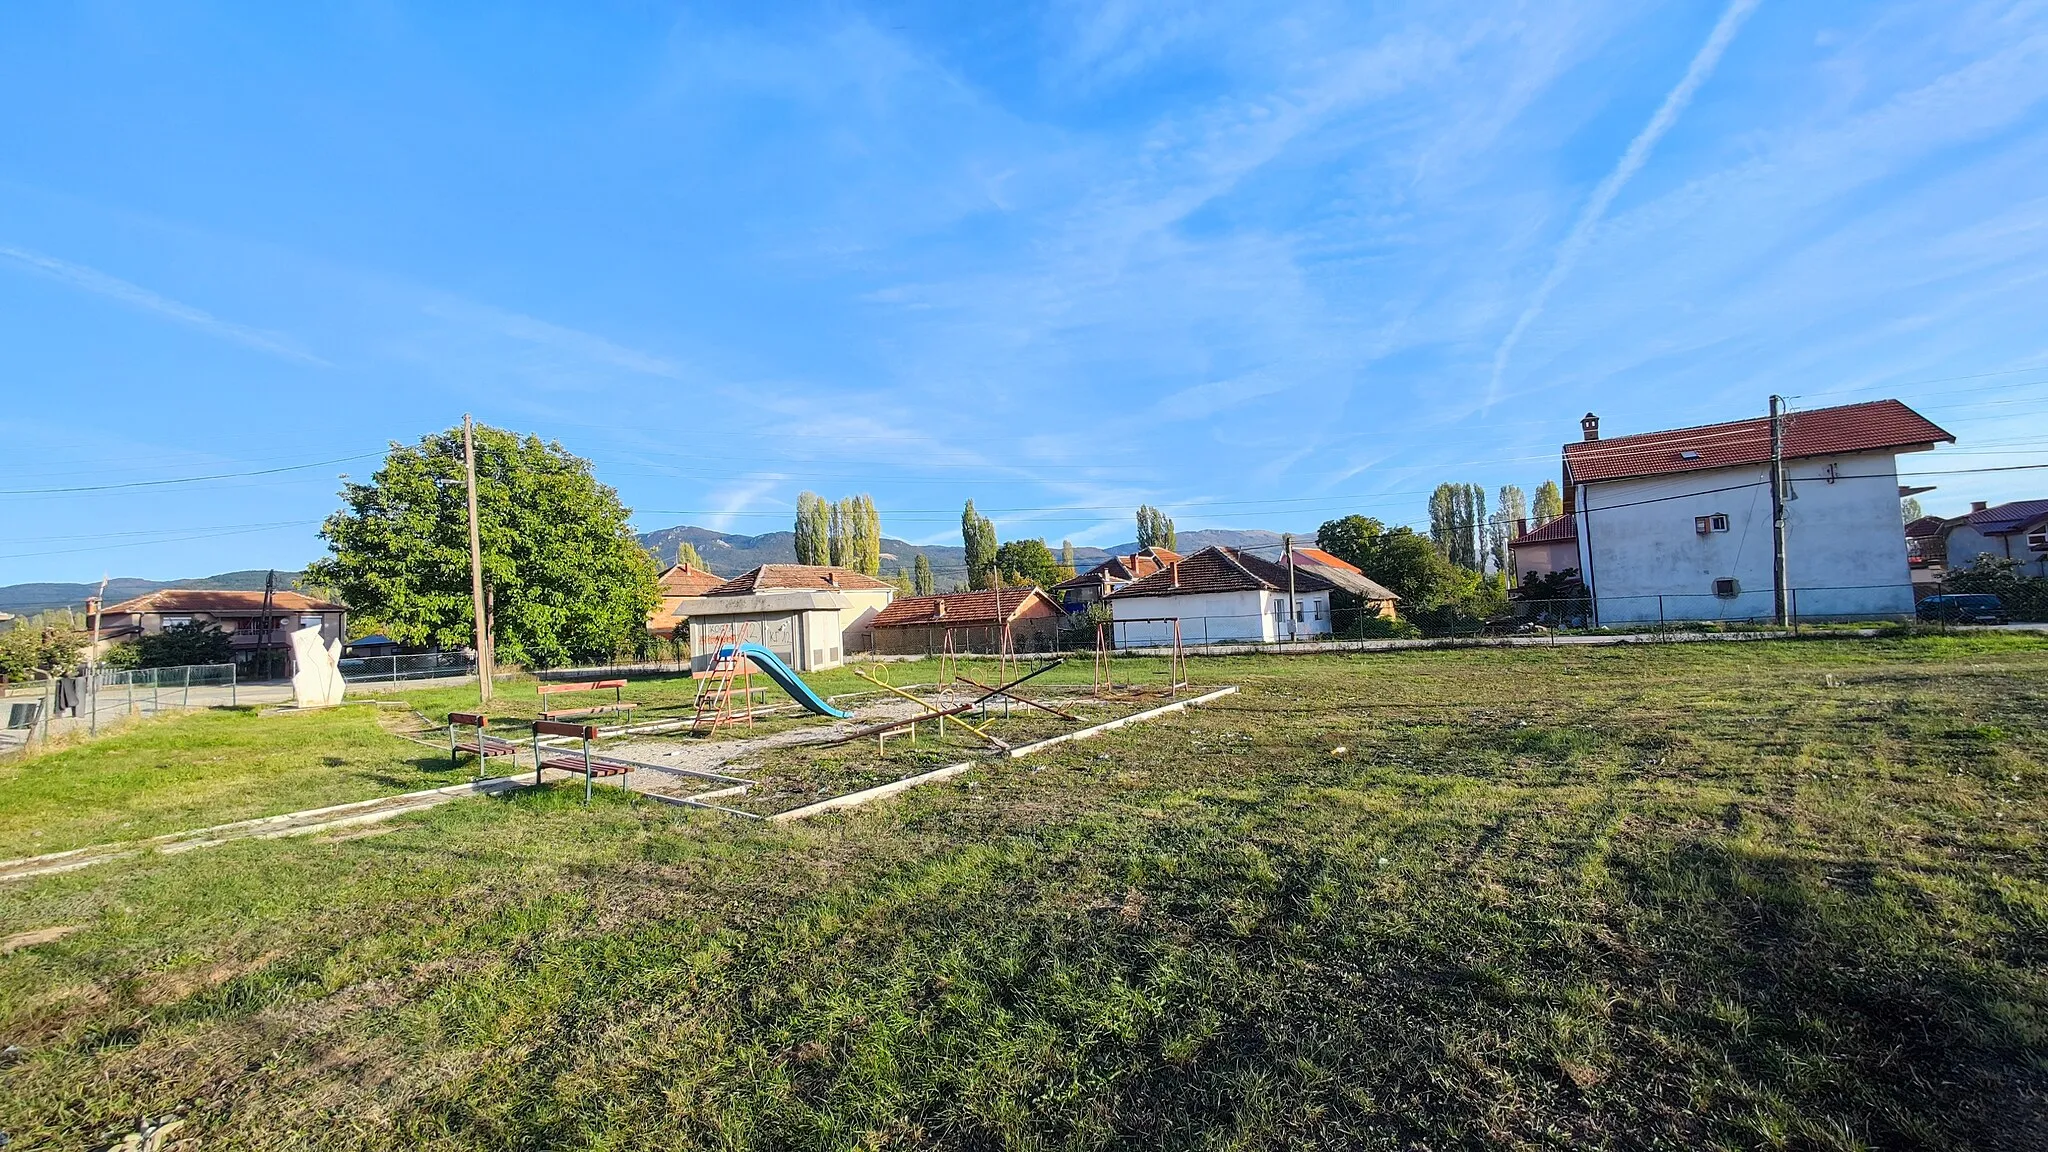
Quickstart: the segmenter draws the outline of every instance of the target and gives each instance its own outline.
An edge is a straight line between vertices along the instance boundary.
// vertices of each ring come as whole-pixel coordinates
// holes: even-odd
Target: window
[[[1314,617],[1317,621],[1324,619],[1324,612],[1325,606],[1322,600],[1317,600],[1313,603]]]
[[[1740,589],[1738,581],[1733,578],[1718,578],[1713,581],[1713,594],[1717,597],[1725,599],[1732,599],[1740,595]]]
[[[301,627],[319,627],[322,623],[322,618],[316,615],[314,616],[303,616],[299,618],[299,623]]]
[[[1297,622],[1306,622],[1306,606],[1304,603],[1297,601],[1295,609],[1295,618]]]
[[[1696,533],[1703,535],[1713,532],[1729,532],[1729,517],[1725,514],[1695,516],[1695,529]]]
[[[193,618],[188,615],[183,616],[166,616],[162,618],[162,627],[167,628],[186,626],[193,624]]]
[[[2028,539],[2028,546],[2031,551],[2040,552],[2048,552],[2048,531],[2037,531],[2029,534]]]
[[[1282,600],[1275,598],[1272,603],[1272,613],[1275,619],[1284,619],[1285,613],[1285,606]]]

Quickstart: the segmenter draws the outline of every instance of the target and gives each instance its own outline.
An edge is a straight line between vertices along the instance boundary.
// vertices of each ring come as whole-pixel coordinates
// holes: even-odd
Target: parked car
[[[2009,616],[1998,597],[1990,594],[1941,594],[1927,597],[1920,601],[1916,611],[1919,620],[1972,624],[2001,624],[2009,622]]]

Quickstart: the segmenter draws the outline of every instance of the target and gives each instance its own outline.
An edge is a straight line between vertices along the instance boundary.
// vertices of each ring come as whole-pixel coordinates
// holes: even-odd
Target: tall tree
[[[920,551],[915,557],[913,569],[913,584],[915,594],[923,596],[932,595],[934,590],[933,575],[927,556]]]
[[[1063,567],[1070,569],[1076,568],[1074,548],[1070,539],[1063,539],[1061,547],[1060,562]]]
[[[1177,534],[1173,521],[1160,510],[1149,505],[1141,505],[1136,513],[1137,529],[1137,545],[1140,550],[1156,547],[1173,550],[1177,543]]]
[[[1546,480],[1536,489],[1532,509],[1532,523],[1537,527],[1563,516],[1563,505],[1561,492],[1557,481]]]
[[[615,490],[596,481],[589,464],[555,444],[480,425],[475,432],[478,517],[485,582],[494,602],[496,652],[507,663],[541,667],[608,659],[633,647],[659,599],[654,560],[638,542]],[[427,436],[415,445],[394,445],[368,483],[347,483],[342,508],[326,520],[321,531],[331,554],[309,565],[302,581],[348,603],[357,622],[407,644],[459,648],[474,638],[461,431],[459,427]]]
[[[1925,516],[1921,503],[1916,498],[1908,496],[1901,500],[1901,510],[1902,522],[1908,524]]]
[[[1500,488],[1494,513],[1489,521],[1488,543],[1494,572],[1508,572],[1510,565],[1508,543],[1516,533],[1518,523],[1527,521],[1528,512],[1525,494],[1517,485],[1509,484]]]
[[[1429,534],[1431,540],[1446,557],[1456,561],[1460,495],[1460,486],[1445,481],[1435,487],[1429,501]]]
[[[675,564],[687,564],[691,569],[709,572],[709,567],[697,549],[689,541],[681,541],[678,546]]]
[[[879,574],[882,555],[881,533],[879,512],[871,496],[864,493],[858,497],[861,519],[859,538],[861,543],[858,570],[870,575]]]
[[[1440,551],[1454,564],[1477,571],[1483,566],[1486,549],[1485,539],[1486,497],[1482,487],[1472,484],[1442,483],[1435,489],[1430,500],[1430,536]]]
[[[1001,587],[1048,587],[1062,579],[1059,566],[1053,554],[1042,539],[1020,539],[1001,544],[997,552],[996,565]]]
[[[966,502],[962,519],[962,531],[969,588],[981,590],[995,587],[997,574],[995,569],[998,540],[992,521],[979,515],[971,499]]]
[[[794,545],[798,563],[806,565],[823,565],[831,562],[830,545],[830,513],[826,502],[817,492],[805,491],[799,494],[797,502],[797,516],[794,528]]]
[[[1366,575],[1402,597],[1402,611],[1417,610],[1435,606],[1463,574],[1447,560],[1431,540],[1404,526],[1389,530],[1377,519],[1353,515],[1324,523],[1316,533],[1317,547],[1361,569]]]
[[[845,567],[849,562],[852,544],[850,536],[853,513],[850,499],[844,499],[829,504],[828,539],[828,564]]]

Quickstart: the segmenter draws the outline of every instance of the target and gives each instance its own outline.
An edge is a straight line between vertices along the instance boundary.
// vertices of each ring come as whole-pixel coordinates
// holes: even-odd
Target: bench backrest
[[[451,726],[456,725],[463,725],[475,727],[481,729],[487,726],[488,721],[485,715],[478,713],[451,712],[448,716],[448,722]]]
[[[542,720],[533,722],[532,729],[534,736],[548,735],[573,737],[587,741],[597,739],[599,729],[595,726],[553,721]]]
[[[585,682],[542,683],[537,685],[537,695],[544,696],[555,693],[609,689],[621,689],[629,683],[624,679]]]

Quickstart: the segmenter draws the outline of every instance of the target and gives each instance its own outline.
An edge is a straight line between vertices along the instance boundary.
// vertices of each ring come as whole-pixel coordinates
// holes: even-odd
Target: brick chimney
[[[1982,512],[1988,510],[1988,502],[1980,500],[1971,502],[1971,512]]]
[[[828,585],[836,588],[838,586],[837,573],[829,568],[825,575],[825,580]]]
[[[1518,517],[1516,521],[1516,536],[1518,537],[1526,534],[1529,529],[1529,522],[1527,517]]]
[[[1175,561],[1169,565],[1170,575],[1170,586],[1174,589],[1180,588],[1180,582],[1178,572],[1179,562]]]
[[[1599,426],[1600,422],[1596,414],[1588,412],[1580,421],[1584,441],[1590,442],[1600,440]]]

